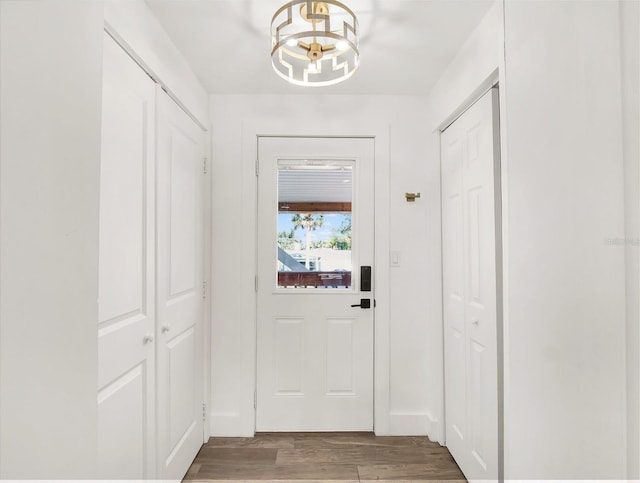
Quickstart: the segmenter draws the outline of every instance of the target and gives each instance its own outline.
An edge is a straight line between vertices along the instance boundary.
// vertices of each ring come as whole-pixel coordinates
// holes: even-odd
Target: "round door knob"
[[[479,326],[479,320],[477,319],[473,319],[472,322],[472,324],[477,326],[478,324]]]
[[[169,332],[171,328],[170,324],[166,324],[161,327],[161,332],[164,333]]]
[[[147,334],[143,339],[143,344],[147,344],[148,343],[153,342],[154,339],[152,334]]]

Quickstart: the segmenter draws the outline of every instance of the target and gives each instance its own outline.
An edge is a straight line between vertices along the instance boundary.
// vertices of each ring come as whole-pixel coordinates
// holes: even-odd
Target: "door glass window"
[[[343,160],[278,160],[277,251],[277,287],[281,289],[352,289],[352,239],[353,161]]]

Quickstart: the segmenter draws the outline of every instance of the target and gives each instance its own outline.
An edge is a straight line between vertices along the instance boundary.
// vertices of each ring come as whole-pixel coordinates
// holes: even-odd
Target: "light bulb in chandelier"
[[[320,70],[319,63],[316,61],[310,61],[308,67],[308,73],[312,74],[316,74],[320,72]]]

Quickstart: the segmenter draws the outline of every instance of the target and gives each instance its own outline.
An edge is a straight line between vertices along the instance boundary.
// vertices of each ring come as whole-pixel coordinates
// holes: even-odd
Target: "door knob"
[[[360,304],[352,304],[351,307],[359,307],[363,309],[370,309],[371,307],[371,300],[369,299],[360,299]]]
[[[169,332],[171,328],[170,324],[166,324],[161,327],[161,332],[164,333]]]
[[[152,334],[148,333],[143,339],[143,344],[147,344],[148,343],[153,342],[154,339]]]

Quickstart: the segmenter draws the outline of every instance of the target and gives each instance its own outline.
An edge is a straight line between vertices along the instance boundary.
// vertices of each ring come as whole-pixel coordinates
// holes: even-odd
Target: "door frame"
[[[498,473],[499,482],[504,479],[505,457],[505,396],[506,362],[506,336],[505,317],[508,300],[505,288],[506,284],[506,225],[504,216],[507,198],[506,194],[505,143],[505,100],[504,87],[503,69],[497,69],[472,92],[465,100],[438,125],[437,129],[439,156],[440,184],[440,230],[441,242],[440,251],[441,271],[440,275],[442,339],[441,343],[442,385],[441,389],[442,403],[442,418],[440,443],[446,446],[446,414],[444,381],[445,359],[445,350],[444,333],[445,329],[444,310],[444,259],[442,211],[442,154],[441,137],[443,132],[472,106],[494,88],[498,89],[498,109],[492,112],[499,116],[491,121],[498,134],[498,142],[494,146],[494,161],[498,167],[498,172],[494,172],[494,188],[496,251],[496,268],[497,338],[496,342],[498,374]]]
[[[242,227],[242,253],[246,254],[241,263],[241,320],[247,320],[246,343],[251,345],[248,353],[252,355],[250,363],[251,378],[246,385],[246,393],[242,399],[240,413],[252,416],[246,423],[248,434],[255,434],[257,381],[257,298],[256,285],[257,267],[257,177],[258,143],[260,137],[357,138],[371,138],[374,142],[374,211],[376,215],[374,231],[374,273],[377,305],[374,317],[374,388],[373,401],[374,419],[373,424],[375,435],[389,435],[389,396],[390,392],[389,375],[389,303],[390,297],[389,266],[389,125],[384,123],[363,123],[355,128],[349,124],[310,129],[296,119],[289,119],[275,125],[271,123],[254,124],[244,123],[242,131],[242,205],[241,209]]]
[[[361,290],[361,274],[355,269],[364,265],[374,265],[375,247],[375,140],[371,137],[291,137],[259,136],[258,141],[259,168],[258,185],[258,213],[256,274],[258,274],[256,344],[257,353],[256,384],[258,391],[256,401],[256,431],[300,431],[293,426],[309,431],[374,431],[374,354],[375,310],[354,311],[348,307],[360,297],[376,298],[375,282],[368,293]],[[350,258],[353,264],[350,288],[331,290],[315,288],[283,289],[264,279],[277,269],[274,262],[264,259],[274,242],[272,238],[266,239],[264,230],[276,232],[278,222],[264,221],[279,212],[276,205],[265,206],[265,197],[279,199],[278,177],[281,161],[299,163],[301,159],[336,162],[350,166],[351,182],[349,192],[355,224],[354,241]],[[349,318],[353,322],[354,354],[358,363],[352,366],[354,376],[351,397],[327,397],[317,384],[322,382],[315,378],[300,398],[275,398],[273,385],[277,381],[266,360],[274,354],[276,339],[271,339],[271,332],[264,324],[272,317],[287,319],[301,317],[310,323],[301,336],[307,353],[314,353],[310,346],[317,346],[315,337],[309,338],[309,330],[322,339],[320,332],[324,320]],[[310,312],[293,310],[289,303],[298,306],[301,297],[316,308]],[[330,346],[326,345],[325,349],[309,359],[309,354],[303,358],[312,365],[321,363],[318,358],[329,354]],[[308,413],[312,406],[317,411],[329,410],[323,422],[316,421],[314,412]],[[282,409],[300,410],[297,416],[286,422],[281,417],[287,418]],[[330,310],[314,321],[306,320],[319,310],[323,312],[323,307]],[[319,154],[315,148],[332,151]],[[283,159],[278,158],[282,151],[287,153]],[[281,414],[277,418],[273,416],[273,410]],[[305,376],[312,376],[310,372],[305,369]],[[322,343],[330,344],[328,338]]]

